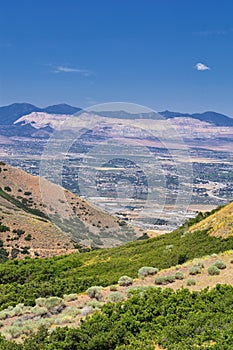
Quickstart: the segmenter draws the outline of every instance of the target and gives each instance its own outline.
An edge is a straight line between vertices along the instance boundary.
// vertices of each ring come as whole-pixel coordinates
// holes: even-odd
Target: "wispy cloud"
[[[226,35],[232,33],[233,33],[233,28],[229,28],[225,29],[219,29],[205,30],[197,32],[196,33],[196,34],[204,36],[217,36]]]
[[[211,70],[209,69],[211,68],[206,65],[202,63],[198,63],[195,65],[195,69],[198,71],[202,71]]]
[[[53,73],[76,73],[84,76],[87,77],[93,74],[92,73],[90,70],[85,69],[81,69],[73,67],[66,66],[60,65],[61,66],[57,66],[53,69]]]

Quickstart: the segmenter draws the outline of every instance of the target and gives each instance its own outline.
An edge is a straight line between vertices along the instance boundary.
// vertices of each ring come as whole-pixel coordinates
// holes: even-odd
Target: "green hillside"
[[[138,269],[143,266],[154,266],[160,269],[166,268],[180,264],[188,260],[206,255],[225,251],[233,248],[233,238],[223,239],[209,236],[204,231],[189,233],[182,228],[171,233],[152,239],[130,243],[120,247],[109,249],[100,249],[85,253],[77,253],[66,256],[56,257],[45,259],[10,260],[0,265],[0,308],[3,309],[10,305],[15,305],[22,302],[28,305],[33,305],[35,298],[52,295],[56,296],[76,292],[82,292],[92,285],[100,285],[105,286],[113,284],[117,282],[120,276],[125,275],[136,277]]]

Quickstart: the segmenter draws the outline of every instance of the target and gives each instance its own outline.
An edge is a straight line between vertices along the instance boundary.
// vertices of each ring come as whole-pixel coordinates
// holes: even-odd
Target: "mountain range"
[[[174,112],[166,110],[158,113],[152,112],[148,113],[144,113],[134,114],[123,111],[113,111],[101,112],[95,113],[104,116],[121,119],[158,119],[161,114],[162,118],[168,119],[177,118],[189,118],[196,119],[201,121],[210,123],[216,126],[233,126],[233,118],[230,117],[223,114],[212,111],[208,111],[201,113],[192,113],[194,114],[186,113]],[[9,105],[0,107],[0,126],[7,126],[12,125],[20,118],[33,112],[44,112],[42,113],[61,115],[63,114],[68,115],[72,115],[80,112],[82,109],[78,107],[71,106],[67,104],[61,104],[53,105],[43,108],[38,107],[34,105],[26,103],[16,103]]]

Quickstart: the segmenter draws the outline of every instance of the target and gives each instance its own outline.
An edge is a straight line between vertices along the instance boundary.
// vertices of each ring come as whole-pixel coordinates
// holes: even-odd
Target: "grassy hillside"
[[[190,227],[190,231],[192,232],[196,230],[204,230],[208,231],[209,234],[213,236],[226,238],[230,236],[233,236],[233,202],[231,202],[231,203],[223,207],[219,208],[219,210],[215,211],[202,220],[200,222],[196,223]]]
[[[0,305],[1,309],[5,308],[9,305],[15,305],[23,301],[26,305],[33,305],[36,297],[53,295],[60,296],[74,292],[78,293],[84,291],[89,287],[93,285],[100,285],[105,286],[116,283],[121,275],[127,275],[136,278],[138,269],[143,266],[154,266],[160,269],[180,264],[188,260],[206,255],[225,251],[233,248],[233,238],[223,239],[210,236],[204,232],[187,233],[183,228],[172,233],[148,240],[133,242],[117,248],[96,250],[87,253],[75,254],[47,259],[38,259],[12,260],[0,265]]]
[[[71,241],[69,236],[63,232],[51,222],[43,217],[37,215],[37,210],[25,207],[23,204],[19,203],[7,193],[0,189],[0,242],[1,246],[0,251],[0,261],[4,261],[13,258],[25,258],[26,256],[37,257],[48,257],[75,252],[74,245]]]
[[[44,179],[37,176],[33,176],[19,169],[0,162],[0,197],[27,213],[49,220],[54,223],[75,242],[80,243],[85,246],[106,247],[110,247],[125,243],[134,240],[142,234],[139,229],[129,226],[126,222],[119,220],[106,212],[102,211],[88,202],[65,189]]]

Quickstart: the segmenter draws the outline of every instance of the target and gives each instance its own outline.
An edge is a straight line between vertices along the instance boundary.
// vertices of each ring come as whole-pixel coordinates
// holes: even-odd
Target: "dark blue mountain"
[[[164,111],[159,113],[166,119],[168,119],[178,117],[188,117],[200,120],[201,121],[207,122],[212,124],[216,126],[233,126],[233,118],[231,118],[223,114],[218,113],[211,111],[206,111],[208,112],[190,114],[186,113],[174,112],[168,111]]]
[[[30,114],[32,112],[40,111],[40,108],[37,107],[31,104],[25,103],[15,103],[8,106],[6,106],[0,107],[0,125],[11,125],[18,119],[24,115]]]
[[[45,107],[47,108],[40,108],[34,105],[26,103],[16,103],[6,106],[0,107],[0,125],[13,125],[14,122],[21,117],[25,115],[29,114],[33,112],[45,112],[51,114],[67,114],[71,115],[76,113],[80,111],[82,109],[65,104],[61,104]]]
[[[44,112],[51,114],[65,114],[72,115],[81,111],[81,108],[75,107],[65,104],[57,104],[59,105],[55,105],[49,106],[43,109],[43,113]]]

